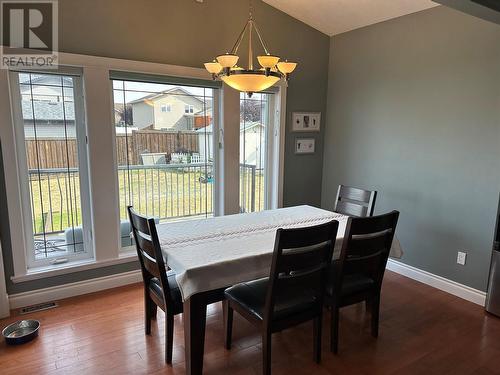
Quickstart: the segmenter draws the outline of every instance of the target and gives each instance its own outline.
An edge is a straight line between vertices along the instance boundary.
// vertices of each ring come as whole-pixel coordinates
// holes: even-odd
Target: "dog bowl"
[[[30,341],[38,336],[39,326],[40,328],[40,322],[36,320],[21,320],[16,322],[9,325],[3,329],[2,334],[5,339],[6,343],[10,345],[17,345],[25,343]]]

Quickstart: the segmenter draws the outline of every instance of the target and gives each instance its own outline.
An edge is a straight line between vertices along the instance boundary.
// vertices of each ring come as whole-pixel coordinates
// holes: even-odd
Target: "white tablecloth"
[[[278,228],[294,228],[320,224],[332,220],[339,220],[339,228],[335,247],[334,258],[338,258],[342,244],[348,217],[340,214],[308,206],[292,207],[246,214],[233,215],[188,221],[159,224],[157,229],[162,251],[169,267],[174,270],[184,300],[196,293],[227,287],[241,282],[268,276],[274,247],[275,233]],[[401,257],[402,253],[399,243],[395,238],[391,251],[392,257]]]

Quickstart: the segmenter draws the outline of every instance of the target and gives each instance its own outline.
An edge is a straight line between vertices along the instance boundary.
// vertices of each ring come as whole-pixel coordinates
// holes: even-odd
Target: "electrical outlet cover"
[[[466,255],[468,255],[464,252],[458,252],[457,257],[457,264],[464,265],[466,264]]]

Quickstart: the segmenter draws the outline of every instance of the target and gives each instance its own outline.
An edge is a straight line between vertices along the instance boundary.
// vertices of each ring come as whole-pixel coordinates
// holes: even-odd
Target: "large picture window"
[[[119,201],[121,246],[126,247],[131,246],[130,229],[127,214],[127,206],[132,205],[139,213],[156,218],[158,222],[208,217],[213,215],[214,184],[213,113],[214,89],[210,88],[119,80],[112,80],[113,88],[116,140],[117,175],[119,187]],[[166,112],[163,108],[170,108]]]
[[[17,115],[15,121],[16,138],[19,151],[20,169],[27,248],[28,268],[51,263],[63,263],[69,260],[92,257],[90,215],[88,189],[88,177],[86,135],[83,106],[83,93],[80,76],[56,74],[42,74],[23,72],[11,72],[14,111]]]

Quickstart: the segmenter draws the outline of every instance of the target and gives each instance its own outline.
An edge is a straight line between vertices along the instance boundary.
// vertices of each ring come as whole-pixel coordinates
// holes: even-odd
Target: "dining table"
[[[158,224],[157,229],[161,249],[167,265],[175,272],[183,302],[183,317],[185,346],[185,366],[187,375],[201,375],[203,370],[203,361],[207,305],[224,300],[224,290],[229,287],[238,283],[269,276],[276,232],[280,228],[296,228],[317,225],[336,219],[339,225],[333,258],[339,258],[347,223],[349,217],[338,213],[306,205],[297,206],[246,213]],[[399,258],[403,255],[400,244],[395,236],[390,253],[391,257]]]

